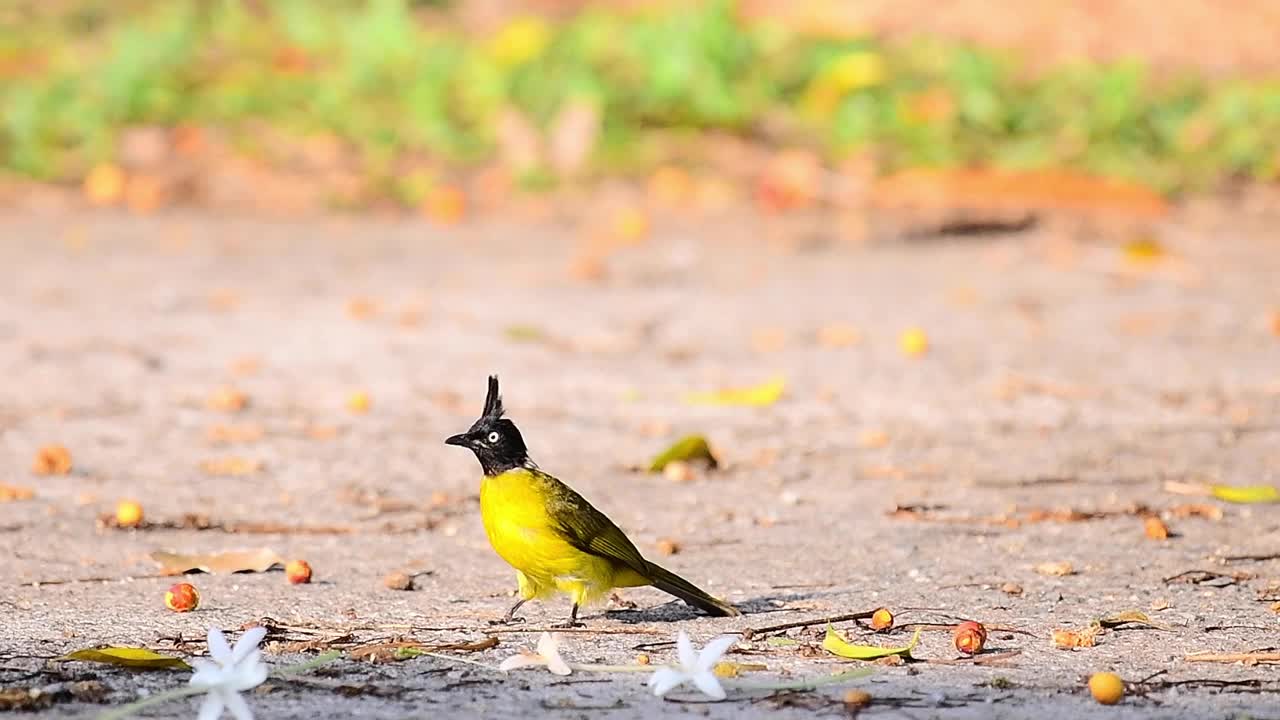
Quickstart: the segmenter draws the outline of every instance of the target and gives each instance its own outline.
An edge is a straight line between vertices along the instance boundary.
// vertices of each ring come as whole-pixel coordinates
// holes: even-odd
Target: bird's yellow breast
[[[480,491],[481,514],[488,539],[497,554],[521,574],[522,595],[529,598],[544,596],[558,591],[572,594],[577,602],[587,601],[615,586],[615,570],[608,560],[584,552],[568,542],[558,524],[548,511],[548,502],[560,490],[554,478],[524,469],[514,469],[501,474],[483,479]]]

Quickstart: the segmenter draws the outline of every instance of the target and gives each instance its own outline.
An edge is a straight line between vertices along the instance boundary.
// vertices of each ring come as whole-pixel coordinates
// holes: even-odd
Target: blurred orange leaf
[[[245,476],[253,474],[261,470],[263,465],[261,461],[232,456],[230,457],[212,459],[201,462],[200,469],[207,474],[213,476],[228,477]]]
[[[34,489],[22,486],[17,486],[0,483],[0,503],[32,499],[35,495]]]
[[[33,464],[33,472],[38,475],[65,475],[71,472],[72,466],[72,459],[68,449],[61,445],[54,444],[41,447],[37,452]]]

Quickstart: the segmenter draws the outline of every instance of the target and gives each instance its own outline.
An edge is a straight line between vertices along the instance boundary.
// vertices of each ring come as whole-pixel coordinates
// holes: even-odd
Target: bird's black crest
[[[497,375],[490,375],[488,379],[488,389],[484,407],[482,414],[482,418],[496,419],[501,418],[504,413],[504,409],[499,388],[499,381]]]

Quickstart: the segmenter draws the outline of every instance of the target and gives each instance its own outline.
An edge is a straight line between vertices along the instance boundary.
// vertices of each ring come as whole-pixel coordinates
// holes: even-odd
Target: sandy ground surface
[[[660,227],[648,245],[614,256],[606,283],[590,287],[565,280],[572,245],[563,229],[482,223],[443,231],[415,221],[349,220],[279,223],[180,214],[147,219],[102,216],[0,218],[0,482],[34,487],[35,499],[0,504],[0,686],[44,689],[55,697],[40,715],[92,717],[107,707],[71,697],[71,682],[96,679],[111,704],[186,681],[183,676],[48,661],[73,649],[114,642],[198,655],[204,630],[272,618],[271,663],[305,660],[288,643],[345,636],[355,644],[400,637],[438,643],[483,640],[511,600],[512,575],[487,546],[477,514],[478,465],[442,439],[467,427],[482,404],[485,374],[496,372],[535,459],[608,512],[648,555],[748,611],[741,619],[705,619],[647,588],[622,593],[637,609],[586,612],[586,630],[566,636],[564,653],[577,662],[670,661],[673,634],[686,629],[699,644],[718,634],[889,606],[903,623],[975,618],[994,626],[990,653],[1018,652],[992,665],[916,662],[806,696],[731,690],[729,702],[705,705],[688,693],[657,700],[639,675],[512,673],[427,657],[382,665],[340,661],[298,681],[274,681],[250,697],[261,718],[458,716],[462,717],[843,716],[843,691],[859,686],[875,698],[861,716],[892,718],[1135,717],[1280,718],[1280,681],[1274,667],[1186,662],[1189,652],[1237,652],[1280,645],[1275,599],[1280,560],[1226,560],[1280,552],[1280,506],[1221,505],[1222,519],[1168,517],[1173,539],[1145,539],[1141,519],[1121,512],[1138,502],[1162,512],[1199,500],[1164,492],[1164,482],[1280,483],[1280,345],[1267,316],[1280,302],[1280,247],[1273,236],[1169,226],[1161,234],[1171,256],[1140,272],[1114,247],[1032,233],[1006,238],[848,246],[818,243],[783,252],[736,227]],[[290,587],[281,573],[193,576],[205,606],[190,615],[166,611],[150,551],[198,552],[260,547],[311,561],[317,582]],[[825,675],[846,666],[816,648],[822,625],[779,633],[799,642],[781,647],[756,640],[728,658],[765,665],[750,681]],[[722,449],[728,467],[684,483],[628,470],[688,431],[704,432]],[[197,513],[241,530],[99,530],[94,521],[123,497],[139,498],[155,523]],[[1110,631],[1092,649],[1054,650],[1048,634],[1126,609],[1141,609],[1167,629]],[[769,408],[689,406],[683,392],[760,382],[783,375],[787,395]],[[494,666],[568,611],[565,602],[527,606],[528,625],[496,633],[498,647],[456,656]],[[1118,707],[1100,707],[1082,690],[1084,677],[1103,669],[1144,683]],[[32,455],[45,443],[64,443],[75,458],[70,476],[32,476]],[[1119,512],[1082,522],[985,523],[979,518],[1063,509]],[[206,408],[206,397],[225,384],[247,393],[251,405],[235,416]],[[956,660],[947,630],[925,630],[916,658]],[[927,331],[932,349],[923,359],[903,357],[896,336],[912,324]],[[211,478],[201,463],[234,457],[263,464],[253,475]],[[857,328],[861,342],[841,349],[817,341],[819,330],[837,322]],[[215,425],[261,428],[262,438],[228,446],[207,437]],[[385,589],[380,579],[391,570],[423,572],[413,593]],[[897,504],[935,506],[950,522],[889,516]],[[837,627],[870,643],[902,643],[907,631],[873,637],[844,621]],[[1226,575],[1204,584],[1164,581],[1188,569]],[[372,397],[371,412],[353,415],[343,404],[358,389]],[[1042,576],[1038,563],[1070,561],[1076,575]],[[183,700],[151,711],[156,718],[191,714]],[[677,555],[660,556],[661,540],[679,543]],[[35,584],[98,577],[112,581]]]

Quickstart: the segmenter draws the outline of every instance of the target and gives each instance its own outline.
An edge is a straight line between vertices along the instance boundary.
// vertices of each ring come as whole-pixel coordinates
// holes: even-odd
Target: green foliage
[[[761,137],[783,128],[786,138],[825,148],[833,156],[873,150],[887,168],[989,164],[1016,168],[1071,167],[1144,181],[1166,190],[1200,187],[1234,177],[1272,180],[1280,170],[1280,82],[1158,77],[1139,64],[1079,65],[1030,77],[1015,58],[994,51],[933,42],[887,47],[870,38],[831,39],[802,36],[768,23],[744,25],[730,0],[714,0],[642,12],[592,10],[554,26],[533,18],[515,18],[492,37],[471,36],[450,25],[436,3],[406,0],[343,2],[209,0],[198,3],[123,3],[115,9],[86,1],[85,6],[40,17],[29,27],[0,30],[0,165],[38,178],[69,179],[112,153],[117,132],[133,124],[208,123],[251,137],[264,121],[287,134],[333,133],[358,148],[367,171],[386,174],[399,156],[409,152],[464,163],[482,160],[495,150],[497,118],[510,106],[545,126],[569,99],[587,96],[600,104],[604,131],[596,159],[612,168],[634,167],[650,155],[656,134],[716,129]]]

